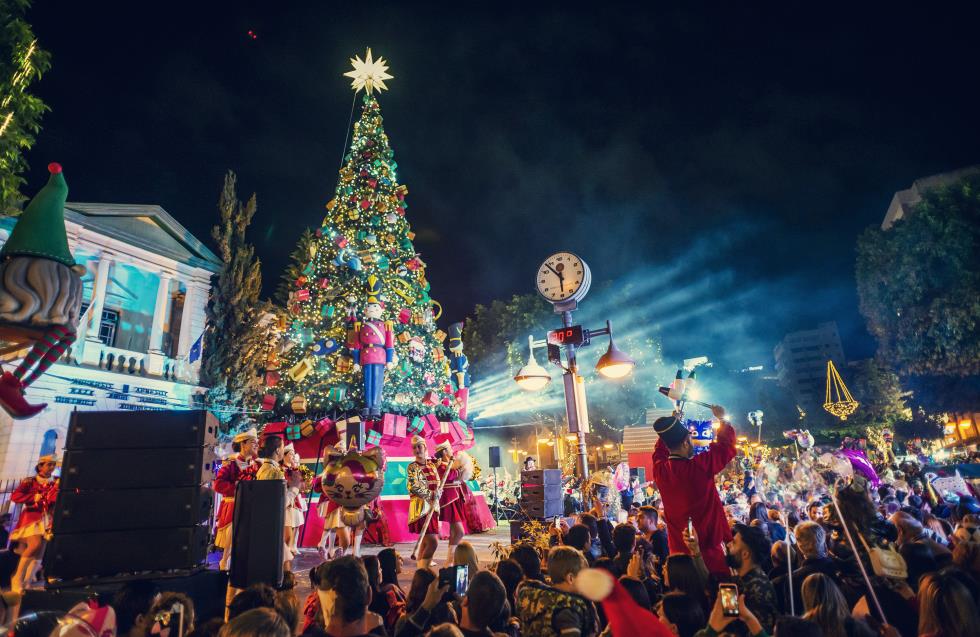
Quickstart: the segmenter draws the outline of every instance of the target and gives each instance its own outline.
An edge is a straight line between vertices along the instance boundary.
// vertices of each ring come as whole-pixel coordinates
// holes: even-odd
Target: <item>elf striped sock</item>
[[[76,338],[76,333],[65,326],[57,325],[50,328],[46,331],[43,338],[38,342],[15,372],[14,375],[19,378],[24,386],[29,386],[59,359]],[[36,363],[32,371],[25,379],[22,375]]]

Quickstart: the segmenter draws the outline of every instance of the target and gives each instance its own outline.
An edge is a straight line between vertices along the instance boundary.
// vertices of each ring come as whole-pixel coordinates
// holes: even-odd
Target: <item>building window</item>
[[[119,311],[104,307],[101,319],[98,325],[97,337],[99,341],[108,346],[113,346],[115,341],[117,328],[119,321]],[[88,303],[83,303],[80,314],[84,315],[88,308]]]

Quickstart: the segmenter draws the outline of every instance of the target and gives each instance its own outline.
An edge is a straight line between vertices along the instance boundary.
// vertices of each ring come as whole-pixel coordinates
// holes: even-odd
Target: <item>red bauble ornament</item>
[[[369,208],[370,206],[370,201],[366,200],[362,200],[360,203],[360,207],[365,210]]]
[[[363,177],[367,177],[369,174],[367,170],[366,169],[362,169],[359,174]]]
[[[376,188],[378,183],[377,179],[373,178],[372,178],[368,180],[368,184],[372,187],[370,188]]]

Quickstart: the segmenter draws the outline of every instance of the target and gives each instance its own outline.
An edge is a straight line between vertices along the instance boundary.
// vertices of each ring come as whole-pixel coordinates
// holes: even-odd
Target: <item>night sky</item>
[[[259,208],[251,229],[270,294],[303,226],[318,226],[333,191],[351,111],[348,58],[369,46],[389,60],[394,77],[380,101],[402,181],[408,185],[411,219],[435,297],[446,307],[445,320],[462,318],[479,302],[531,291],[533,270],[550,251],[572,248],[591,264],[594,279],[618,285],[676,265],[686,268],[669,292],[693,286],[683,305],[720,301],[708,315],[664,334],[665,351],[676,356],[729,353],[736,364],[761,361],[786,330],[837,319],[849,359],[873,354],[854,294],[854,240],[864,227],[880,221],[893,194],[917,178],[980,162],[977,8],[867,3],[849,4],[748,2],[661,8],[644,12],[603,2],[534,10],[535,3],[480,3],[486,11],[374,3],[199,2],[195,3],[57,3],[36,1],[30,16],[41,45],[52,53],[52,69],[33,89],[52,108],[31,154],[30,194],[43,182],[46,162],[62,162],[74,201],[161,204],[201,240],[208,240],[223,172],[237,171],[242,197],[257,191]],[[628,320],[656,322],[684,307],[660,307],[654,298]],[[720,319],[734,331],[705,328]]]

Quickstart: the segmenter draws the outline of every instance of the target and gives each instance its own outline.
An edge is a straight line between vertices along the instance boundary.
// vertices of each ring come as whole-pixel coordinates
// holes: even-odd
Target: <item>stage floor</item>
[[[510,522],[504,521],[495,528],[483,533],[470,535],[463,538],[474,546],[482,569],[491,564],[492,560],[490,545],[494,542],[510,543]],[[297,592],[302,603],[310,591],[309,570],[320,564],[321,560],[315,549],[301,549],[301,554],[293,561],[293,568],[297,581]],[[408,592],[417,565],[409,558],[415,543],[396,543],[393,548],[404,558],[404,570],[399,579],[404,591]],[[442,539],[435,556],[435,560],[440,567],[446,563],[447,542]],[[375,555],[386,547],[375,545],[362,546],[362,555]]]

